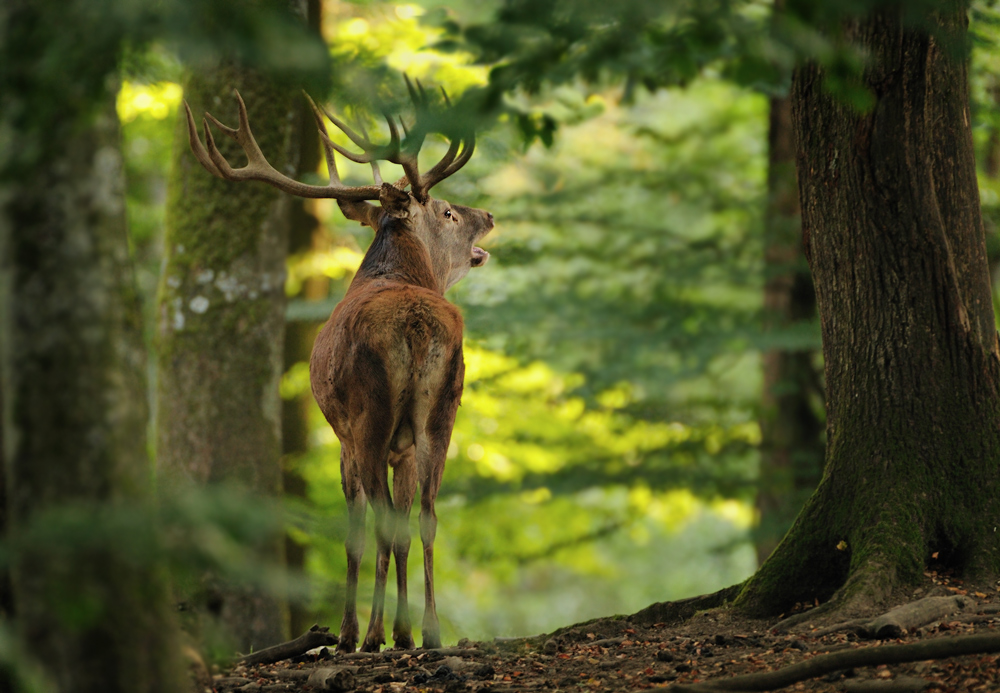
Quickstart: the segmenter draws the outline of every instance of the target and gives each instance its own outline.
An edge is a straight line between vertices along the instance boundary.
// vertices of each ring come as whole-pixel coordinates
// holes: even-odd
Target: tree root
[[[1000,652],[1000,635],[972,635],[955,637],[944,637],[912,644],[860,648],[823,655],[770,672],[763,672],[693,684],[671,686],[672,690],[689,693],[708,693],[712,691],[768,691],[788,686],[798,682],[842,670],[857,667],[896,664],[965,655]]]
[[[891,680],[846,681],[842,683],[845,693],[918,693],[929,686],[930,682],[918,677],[901,676]]]
[[[239,659],[237,663],[249,666],[273,663],[303,654],[312,649],[325,646],[335,646],[338,642],[337,636],[329,633],[329,628],[314,625],[309,631],[293,640],[252,653]]]
[[[642,625],[652,625],[656,623],[665,623],[669,624],[684,621],[695,615],[696,612],[719,607],[735,598],[743,587],[741,583],[723,589],[713,593],[670,602],[655,603],[628,617],[629,621]]]
[[[912,631],[920,627],[959,613],[971,611],[977,607],[976,601],[968,597],[955,595],[948,597],[929,597],[897,607],[873,619],[868,618],[854,619],[839,623],[810,632],[799,632],[803,635],[818,637],[841,631],[851,631],[864,638],[873,639],[890,639],[900,637],[903,633]],[[788,618],[775,626],[774,630],[781,632],[787,630]],[[813,614],[813,610],[802,615]],[[798,619],[797,623],[801,623],[804,619]]]

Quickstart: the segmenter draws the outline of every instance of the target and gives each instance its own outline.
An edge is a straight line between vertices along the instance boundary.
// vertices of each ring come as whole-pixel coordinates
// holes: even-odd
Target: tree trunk
[[[814,408],[816,402],[822,403],[822,390],[814,360],[814,350],[776,347],[764,352],[761,428],[761,465],[757,501],[760,523],[754,536],[759,562],[763,562],[778,544],[819,482],[823,460],[822,423]],[[801,329],[815,319],[815,296],[810,273],[803,254],[797,181],[794,167],[795,147],[789,98],[774,97],[770,106],[768,190],[769,196],[765,222],[766,237],[764,307],[766,332]]]
[[[311,402],[311,392],[282,401],[282,480],[285,494],[305,501],[307,494],[306,480],[296,469],[296,459],[309,450],[309,409]],[[292,210],[289,235],[288,254],[292,256],[313,249],[317,235],[322,233],[318,220],[312,212],[313,200],[296,198],[291,200]],[[283,370],[286,372],[297,363],[308,362],[319,325],[311,322],[297,321],[286,323]],[[299,141],[299,168],[303,171],[316,171],[321,161],[319,136],[311,110],[305,103],[301,103],[298,113],[300,134]],[[285,559],[290,575],[304,577],[306,553],[306,546],[290,535],[285,537]],[[315,622],[305,601],[300,598],[289,604],[291,634],[304,633]],[[322,23],[322,3],[318,0],[307,0],[307,22],[309,29],[319,34]],[[311,280],[307,280],[300,294],[309,299]]]
[[[227,484],[276,502],[281,495],[281,408],[279,385],[283,365],[285,263],[290,207],[288,196],[260,183],[238,184],[217,179],[204,170],[190,152],[183,112],[177,125],[168,199],[165,262],[158,302],[159,378],[157,426],[157,463],[162,474],[200,484]],[[279,171],[295,170],[295,95],[289,87],[242,67],[229,64],[189,75],[184,86],[185,97],[195,114],[208,111],[235,126],[236,110],[233,89],[243,95],[258,144]],[[231,586],[212,586],[211,606],[243,653],[273,645],[288,638],[288,611],[283,596]],[[282,565],[284,550],[281,532],[261,539],[258,555],[262,562]],[[216,131],[216,140],[225,156],[235,163],[246,158],[236,143]]]
[[[34,165],[5,182],[7,204],[0,215],[0,299],[3,421],[10,546],[18,547],[12,569],[15,620],[26,648],[51,677],[59,691],[143,692],[183,690],[183,677],[165,576],[129,533],[115,532],[105,519],[138,512],[149,503],[151,475],[146,446],[145,362],[138,305],[129,264],[119,126],[114,110],[115,92],[107,87],[96,112],[85,98],[63,106],[59,118],[49,122]],[[58,517],[89,529],[86,543],[56,530]],[[24,100],[43,98],[22,83]]]
[[[941,564],[968,575],[995,573],[1000,565],[1000,534],[993,532],[1000,509],[1000,448],[997,335],[993,316],[968,109],[967,68],[960,54],[967,23],[964,4],[952,3],[934,15],[935,34],[902,25],[899,16],[886,12],[848,26],[847,33],[871,56],[864,80],[874,96],[874,108],[863,114],[830,95],[822,70],[812,65],[796,71],[791,94],[799,152],[797,161],[807,251],[815,283],[823,340],[827,394],[827,456],[823,480],[784,540],[744,588],[736,603],[753,614],[774,614],[799,602],[836,597],[831,604],[847,608],[883,601],[894,589],[918,582],[934,553]]]

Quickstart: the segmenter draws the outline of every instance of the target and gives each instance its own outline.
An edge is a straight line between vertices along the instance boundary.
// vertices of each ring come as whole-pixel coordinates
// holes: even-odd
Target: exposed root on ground
[[[769,691],[785,687],[804,680],[815,678],[834,672],[857,667],[893,664],[976,654],[986,654],[1000,652],[1000,634],[944,637],[913,644],[869,647],[823,655],[773,671],[757,673],[723,679],[716,679],[705,683],[672,686],[671,690],[690,693],[707,693],[711,691]]]

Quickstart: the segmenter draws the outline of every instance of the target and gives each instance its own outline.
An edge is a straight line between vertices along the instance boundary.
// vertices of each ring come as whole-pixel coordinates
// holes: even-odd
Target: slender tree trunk
[[[285,494],[304,501],[307,496],[306,480],[298,472],[295,465],[297,459],[309,450],[309,423],[308,414],[311,401],[311,393],[282,401],[282,477]],[[318,220],[312,213],[313,200],[293,199],[288,249],[289,256],[307,252],[314,247],[317,235],[321,233]],[[309,322],[291,322],[286,324],[283,368],[286,372],[297,363],[308,362],[319,325]],[[321,161],[319,137],[311,111],[303,102],[298,113],[300,134],[299,141],[299,168],[303,171],[316,171]],[[291,575],[305,576],[306,546],[287,535],[285,541],[285,559]],[[289,604],[291,634],[303,633],[314,623],[306,603],[299,599]],[[309,28],[319,34],[322,23],[322,3],[318,0],[307,0],[307,21]],[[307,282],[300,294],[308,298],[310,287]]]
[[[112,534],[107,523],[96,523],[84,547],[54,531],[56,514],[73,513],[77,526],[129,511],[138,513],[149,503],[151,472],[146,449],[147,401],[139,309],[128,258],[119,126],[114,110],[115,93],[108,88],[96,113],[83,98],[68,105],[46,128],[35,165],[5,182],[6,204],[0,215],[0,351],[9,539],[18,549],[12,570],[14,606],[22,642],[54,680],[59,691],[141,692],[182,690],[183,679],[165,576],[129,535]]]
[[[761,521],[754,535],[758,557],[761,563],[768,557],[790,526],[819,481],[823,460],[822,421],[814,408],[822,403],[822,392],[812,350],[776,347],[764,352],[762,408],[760,420],[762,434],[761,465],[757,503]],[[803,328],[815,319],[815,296],[810,273],[803,254],[797,181],[795,171],[795,144],[789,99],[774,97],[770,105],[768,191],[769,197],[765,223],[766,232],[764,305],[766,330],[771,333]]]
[[[229,484],[275,502],[281,495],[281,405],[278,387],[283,365],[285,264],[290,208],[289,197],[263,184],[238,184],[216,179],[201,167],[189,150],[183,112],[177,126],[167,209],[166,263],[158,301],[159,378],[157,436],[157,463],[162,474],[200,484]],[[184,85],[185,97],[195,114],[207,111],[235,125],[236,107],[232,91],[237,88],[244,98],[257,141],[273,165],[283,172],[296,169],[295,96],[289,87],[242,67],[231,64],[190,74]],[[288,612],[284,596],[227,585],[213,585],[208,600],[242,653],[288,639]],[[261,562],[281,565],[285,554],[281,532],[262,538],[258,549]],[[216,132],[219,147],[233,163],[245,155],[233,141]]]
[[[1000,512],[1000,369],[969,120],[967,69],[961,54],[967,23],[965,4],[952,3],[935,13],[936,35],[903,26],[898,16],[887,12],[849,26],[848,34],[872,56],[864,80],[876,99],[873,109],[862,114],[831,96],[821,69],[811,65],[796,71],[791,98],[800,153],[797,160],[807,252],[814,278],[822,330],[827,392],[827,461],[822,482],[781,544],[744,588],[736,603],[753,614],[778,613],[797,602],[836,597],[831,604],[849,607],[881,601],[899,587],[918,582],[931,558],[967,575],[996,573],[1000,565],[1000,535],[993,530]]]

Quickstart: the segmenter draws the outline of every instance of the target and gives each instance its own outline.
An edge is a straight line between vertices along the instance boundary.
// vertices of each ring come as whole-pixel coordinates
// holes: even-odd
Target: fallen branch
[[[706,693],[713,690],[728,691],[769,691],[837,671],[859,667],[901,663],[975,654],[1000,653],[1000,634],[951,637],[943,637],[912,644],[868,647],[823,655],[770,672],[763,672],[693,684],[672,686],[673,690],[691,693]]]
[[[953,596],[951,597],[929,597],[897,607],[866,624],[865,630],[870,638],[887,639],[900,637],[904,633],[957,613],[976,607],[975,601],[963,596]]]
[[[309,631],[293,640],[252,653],[241,658],[238,663],[250,666],[273,663],[301,655],[314,648],[326,646],[335,646],[338,642],[337,636],[330,633],[328,627],[321,627],[314,625]]]

